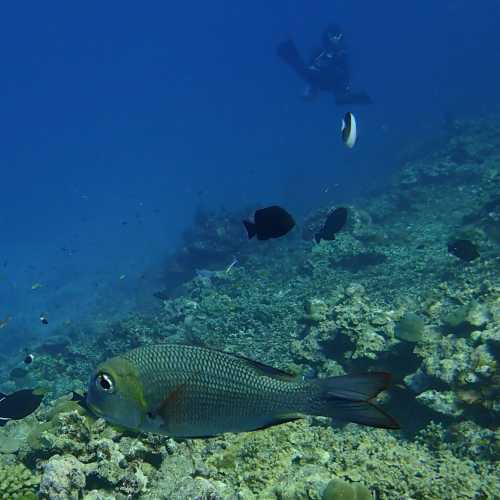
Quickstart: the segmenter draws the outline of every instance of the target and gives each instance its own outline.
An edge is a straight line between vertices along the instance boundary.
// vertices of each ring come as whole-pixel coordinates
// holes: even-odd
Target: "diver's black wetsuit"
[[[352,92],[350,69],[347,54],[343,40],[343,34],[337,26],[329,25],[322,35],[322,48],[315,51],[310,61],[307,65],[301,57],[293,41],[289,39],[278,46],[277,53],[287,64],[291,66],[302,79],[308,84],[304,97],[311,99],[321,91],[333,92],[337,104],[371,104],[371,98],[364,92]]]

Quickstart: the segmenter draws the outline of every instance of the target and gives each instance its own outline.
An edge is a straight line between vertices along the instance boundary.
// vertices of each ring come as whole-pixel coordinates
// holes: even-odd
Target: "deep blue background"
[[[495,0],[467,1],[375,2],[282,0],[245,2],[200,0],[196,2],[8,2],[0,14],[0,163],[2,187],[0,199],[0,318],[12,314],[12,322],[0,332],[5,339],[44,331],[37,318],[42,310],[51,313],[49,329],[67,319],[77,321],[88,312],[112,315],[134,306],[138,296],[149,296],[156,285],[162,258],[176,246],[200,199],[207,207],[238,207],[246,203],[284,203],[299,216],[310,208],[348,198],[375,185],[396,167],[402,147],[442,134],[444,115],[449,111],[458,117],[480,116],[499,109],[500,4]],[[337,108],[329,95],[309,104],[300,100],[303,84],[275,55],[276,44],[291,35],[305,56],[318,42],[322,29],[329,22],[339,22],[346,30],[353,70],[353,86],[370,92],[375,104],[354,110],[360,126],[360,144],[352,151],[345,150],[339,139],[340,120],[346,109]],[[30,289],[36,281],[45,285],[37,290]]]

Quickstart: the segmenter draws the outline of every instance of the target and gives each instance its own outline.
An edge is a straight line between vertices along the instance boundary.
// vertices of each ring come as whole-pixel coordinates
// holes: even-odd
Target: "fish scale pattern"
[[[129,352],[124,356],[137,367],[144,387],[145,398],[151,411],[157,411],[163,419],[166,427],[171,433],[188,435],[192,433],[211,434],[223,429],[241,429],[242,425],[249,428],[270,423],[276,415],[291,412],[300,412],[311,388],[304,382],[282,380],[268,375],[246,360],[226,353],[195,347],[179,345],[144,346]]]

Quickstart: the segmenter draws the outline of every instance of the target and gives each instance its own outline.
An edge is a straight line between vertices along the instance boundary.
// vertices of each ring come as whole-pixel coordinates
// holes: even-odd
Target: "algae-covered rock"
[[[43,466],[43,474],[40,486],[40,498],[54,500],[76,500],[80,498],[86,482],[85,465],[80,462],[71,455],[62,456],[58,455],[54,455]]]
[[[461,415],[464,411],[461,406],[460,401],[456,393],[452,391],[439,391],[432,389],[423,392],[416,397],[417,400],[426,406],[439,413],[450,416],[457,417]]]
[[[323,494],[322,499],[325,500],[372,500],[373,497],[369,489],[361,483],[351,483],[338,479],[333,479],[328,484]]]
[[[321,322],[325,320],[329,311],[328,305],[322,300],[313,298],[305,301],[304,308],[305,314],[302,319],[304,323],[312,324],[316,324]]]
[[[403,340],[409,342],[417,342],[421,340],[424,334],[425,324],[422,318],[417,315],[413,313],[406,313],[399,321],[396,326],[395,331],[395,335],[398,339]]]
[[[491,318],[491,314],[488,305],[473,301],[471,303],[458,307],[450,311],[444,316],[443,321],[445,325],[450,328],[456,328],[462,326],[466,326],[470,328],[474,328],[483,327]]]

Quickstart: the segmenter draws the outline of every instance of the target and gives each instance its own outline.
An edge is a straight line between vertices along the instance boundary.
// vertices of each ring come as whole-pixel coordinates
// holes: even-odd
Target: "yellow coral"
[[[39,482],[39,478],[35,475],[27,468],[22,464],[13,464],[11,465],[4,465],[0,466],[0,498],[3,500],[35,500]]]

